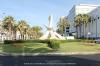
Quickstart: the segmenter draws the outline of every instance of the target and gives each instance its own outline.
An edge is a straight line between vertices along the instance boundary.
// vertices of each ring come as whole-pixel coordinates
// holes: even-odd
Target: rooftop
[[[100,5],[96,4],[79,4],[79,6],[100,6]],[[77,5],[76,4],[76,6],[77,6]]]

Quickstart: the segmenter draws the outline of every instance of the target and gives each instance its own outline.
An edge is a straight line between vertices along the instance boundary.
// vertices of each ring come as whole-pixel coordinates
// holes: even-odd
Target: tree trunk
[[[13,40],[16,40],[16,30],[14,30],[13,33]]]
[[[81,23],[80,26],[79,30],[80,28],[80,39],[81,37]]]
[[[78,26],[76,26],[76,38],[78,38]]]
[[[9,29],[9,39],[7,40],[11,40],[12,39],[12,35],[11,24],[8,25]]]
[[[85,37],[84,32],[84,22],[83,25],[83,38],[85,38],[84,35]]]

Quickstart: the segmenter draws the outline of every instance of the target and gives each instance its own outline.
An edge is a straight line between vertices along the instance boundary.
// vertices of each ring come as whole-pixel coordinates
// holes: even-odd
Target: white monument
[[[46,25],[47,31],[43,36],[39,38],[40,40],[51,39],[61,40],[65,40],[65,37],[62,36],[55,31],[53,30],[52,23],[52,16],[49,16],[48,21],[49,19],[49,25],[47,27]]]

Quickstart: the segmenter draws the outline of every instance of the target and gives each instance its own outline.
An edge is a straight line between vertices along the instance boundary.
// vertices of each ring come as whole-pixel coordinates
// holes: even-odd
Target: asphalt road
[[[62,55],[64,56],[56,55],[51,55],[45,56],[47,55],[39,55],[37,56],[0,56],[0,66],[100,66],[100,55]]]

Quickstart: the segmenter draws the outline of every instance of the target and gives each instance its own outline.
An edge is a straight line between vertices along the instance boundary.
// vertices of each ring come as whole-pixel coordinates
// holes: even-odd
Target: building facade
[[[61,16],[60,19],[60,21],[65,21],[66,23],[66,20],[68,25],[64,28],[64,35],[62,36],[69,36],[69,28],[68,24],[69,26],[69,21],[67,17],[65,16]]]
[[[86,26],[87,30],[86,32],[91,34],[89,35],[87,35],[87,37],[99,39],[100,37],[100,7],[99,7],[95,9],[89,13],[88,13],[91,17],[91,22],[89,22],[87,28]]]
[[[92,18],[97,17],[96,13],[100,12],[99,9],[100,5],[96,5],[86,4],[80,4],[78,5],[74,5],[73,7],[69,12],[68,16],[67,17],[70,22],[70,26],[69,30],[70,28],[69,32],[72,33],[72,36],[74,32],[76,36],[77,35],[78,35],[78,36],[79,38],[83,36],[86,37],[96,37],[97,33],[96,35],[95,31],[96,33],[95,28],[96,30],[95,26],[96,27],[95,23],[91,24],[93,22],[89,22],[91,23],[87,25],[89,26],[86,27],[86,32],[85,34],[82,30],[81,33],[78,28],[78,34],[77,33],[76,35],[76,31],[74,19],[76,15],[81,14],[89,14]],[[83,29],[83,25],[82,24],[81,29]],[[96,12],[97,10],[98,8],[98,12]],[[92,30],[91,28],[92,26]],[[97,26],[97,28],[98,28],[98,27]],[[98,31],[98,30],[97,29],[97,31]],[[80,36],[80,34],[81,34],[81,35]]]

